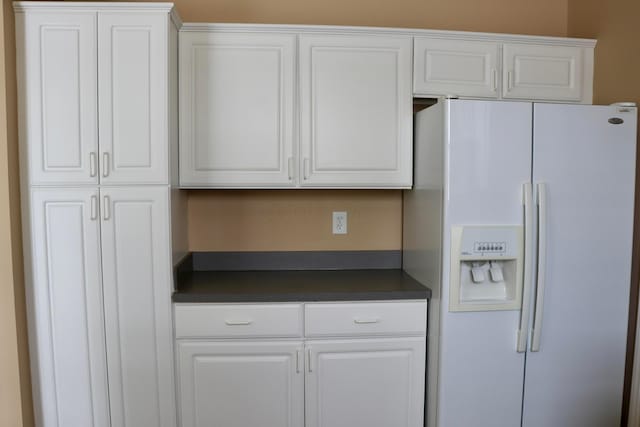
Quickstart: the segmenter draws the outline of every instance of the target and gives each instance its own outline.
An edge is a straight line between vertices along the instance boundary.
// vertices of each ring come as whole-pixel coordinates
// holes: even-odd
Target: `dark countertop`
[[[172,297],[174,302],[190,303],[199,302],[280,302],[386,300],[413,299],[426,299],[431,297],[431,290],[424,286],[400,269],[369,269],[365,270],[317,270],[243,271],[181,271],[176,274],[176,290]]]

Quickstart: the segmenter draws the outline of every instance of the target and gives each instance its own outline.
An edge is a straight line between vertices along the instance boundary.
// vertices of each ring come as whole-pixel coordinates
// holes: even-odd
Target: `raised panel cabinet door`
[[[449,40],[430,38],[415,38],[414,43],[414,94],[421,95],[451,95],[469,97],[498,98],[498,66],[499,44],[494,42],[480,42],[465,40]]]
[[[288,34],[228,33],[215,31],[211,32],[181,32],[180,37],[180,178],[182,187],[272,187],[293,186],[295,177],[294,152],[294,128],[295,58],[296,36]]]
[[[98,17],[98,49],[100,144],[101,184],[139,183],[168,184],[168,133],[169,129],[168,100],[168,63],[169,37],[168,32],[169,18],[167,13],[99,12]]]
[[[168,187],[142,187],[110,187],[101,189],[101,217],[104,301],[111,415],[113,426],[158,427],[176,427],[175,413],[171,306],[172,281],[168,211]]]
[[[31,360],[36,425],[44,427],[86,426],[91,427],[110,427],[108,392],[99,242],[98,189],[36,189],[31,191],[31,226],[30,239],[25,242],[27,289],[30,316]]]
[[[305,394],[306,398],[306,427],[422,427],[424,418],[425,356],[426,341],[424,337],[395,339],[360,339],[333,341],[307,341],[306,348],[308,360],[306,372]]]
[[[17,66],[19,98],[20,144],[27,161],[28,177],[30,185],[62,184],[94,184],[98,182],[97,171],[98,140],[97,121],[96,14],[91,12],[38,13],[32,12],[18,12],[16,16]]]
[[[411,81],[412,59],[412,41],[411,37],[373,36],[302,35],[299,40],[300,54],[301,164],[303,186],[334,187],[390,187],[409,188],[412,183],[412,94]]]
[[[301,342],[289,342],[267,341],[262,342],[242,341],[230,342],[178,341],[177,347],[180,390],[180,406],[182,427],[304,427],[304,372]]]
[[[582,100],[583,76],[583,50],[577,47],[528,45],[522,44],[503,44],[503,98],[540,100],[577,101]]]

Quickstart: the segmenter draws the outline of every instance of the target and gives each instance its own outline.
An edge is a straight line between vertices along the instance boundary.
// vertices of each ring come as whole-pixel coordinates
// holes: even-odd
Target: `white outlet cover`
[[[333,234],[347,234],[347,212],[333,212]]]

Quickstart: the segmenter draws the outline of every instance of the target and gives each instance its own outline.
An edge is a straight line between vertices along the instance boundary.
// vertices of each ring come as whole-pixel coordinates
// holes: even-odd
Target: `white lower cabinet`
[[[185,341],[179,343],[177,351],[179,364],[182,427],[302,427],[304,423],[304,377],[301,356],[303,345],[301,341],[293,342],[252,342],[233,341],[219,342]]]
[[[408,302],[281,304],[176,304],[175,311],[179,384],[179,403],[182,427],[423,427],[426,353],[426,302]],[[305,325],[302,316],[296,315],[304,307],[308,319],[310,311],[314,313],[311,323],[326,321],[340,311],[341,319],[331,324],[335,334],[324,339],[305,339],[302,335],[286,340],[277,337],[288,331],[316,330]],[[195,317],[209,320],[209,331],[218,331],[220,335],[203,333],[203,328],[192,321]],[[272,307],[272,317],[280,319],[279,327],[274,326],[264,308]],[[396,331],[385,328],[387,323],[404,326]],[[417,325],[409,334],[405,326],[409,321]],[[234,340],[227,330],[237,330]],[[283,309],[290,314],[284,318],[280,313]],[[343,337],[348,329],[351,337]]]
[[[31,190],[30,238],[25,244],[30,311],[34,321],[31,326],[32,368],[34,386],[36,425],[44,427],[123,427],[172,427],[176,426],[172,350],[170,249],[168,187],[95,188],[36,188]]]
[[[333,341],[307,341],[308,361],[306,383],[306,427],[352,427],[356,426],[369,427],[423,427],[425,372],[425,339],[421,337],[394,339],[357,339]]]
[[[81,426],[92,427],[109,427],[109,406],[105,349],[99,227],[94,208],[98,189],[36,189],[31,192],[31,240],[25,240],[25,252],[33,254],[25,259],[25,271],[31,286],[27,287],[33,321],[30,325],[30,341],[36,424],[43,427]]]
[[[176,425],[175,416],[172,345],[171,296],[171,259],[169,227],[169,190],[165,187],[120,187],[101,189],[102,224],[101,228],[104,299],[109,389],[112,426],[161,427],[172,427]]]

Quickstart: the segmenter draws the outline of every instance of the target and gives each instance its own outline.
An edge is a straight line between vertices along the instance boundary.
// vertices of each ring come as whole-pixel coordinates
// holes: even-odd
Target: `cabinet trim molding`
[[[13,3],[13,8],[15,13],[22,13],[29,11],[59,12],[61,11],[70,12],[79,11],[102,12],[108,12],[115,11],[119,12],[126,11],[141,11],[149,13],[157,12],[168,13],[173,23],[179,30],[183,23],[176,10],[173,3],[163,2],[151,2],[147,3],[137,2],[77,2],[49,1],[18,1]]]
[[[491,41],[505,43],[512,43],[544,45],[572,46],[588,48],[594,48],[598,40],[593,39],[544,36],[456,31],[421,29],[354,26],[308,25],[245,24],[226,23],[183,23],[180,32],[254,32],[267,33],[272,32],[285,33],[326,34],[345,35],[349,34],[399,36],[425,37],[448,40]]]

